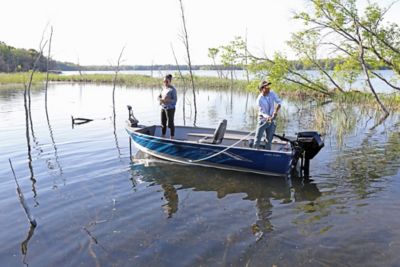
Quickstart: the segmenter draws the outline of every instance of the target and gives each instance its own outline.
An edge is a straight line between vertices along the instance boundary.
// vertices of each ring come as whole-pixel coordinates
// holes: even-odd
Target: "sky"
[[[179,0],[48,0],[2,0],[0,22],[0,41],[18,48],[33,48],[38,50],[43,34],[47,39],[53,26],[52,53],[53,59],[86,65],[115,65],[123,48],[122,65],[176,64],[171,47],[173,47],[179,64],[186,64],[186,53],[182,40],[182,21]],[[290,58],[291,53],[285,44],[292,32],[301,29],[302,24],[292,19],[294,12],[308,11],[307,0],[182,0],[184,5],[192,65],[211,64],[211,60],[208,56],[208,48],[226,45],[237,36],[247,36],[249,50],[254,54],[261,56],[265,54],[271,56],[276,51],[286,52]],[[400,3],[397,3],[388,15],[388,19],[399,23]],[[378,4],[387,5],[390,0],[378,0]]]

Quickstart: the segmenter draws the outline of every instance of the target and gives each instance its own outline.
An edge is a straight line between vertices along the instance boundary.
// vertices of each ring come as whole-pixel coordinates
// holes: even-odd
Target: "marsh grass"
[[[308,90],[300,90],[293,86],[289,88],[273,88],[281,97],[285,97],[291,100],[303,101],[314,100],[318,102],[331,101],[347,104],[361,104],[372,108],[379,109],[377,102],[372,94],[358,91],[352,91],[343,93],[339,92],[332,92],[332,96],[327,96],[317,92]],[[229,89],[247,91],[258,93],[257,85],[259,81],[253,81],[249,83],[243,80],[237,80],[221,79],[217,77],[212,77],[194,76],[194,80],[197,88],[204,88],[218,90],[225,90]],[[109,84],[113,84],[114,74],[95,74],[69,75],[49,74],[49,81],[56,82],[86,83]],[[139,87],[162,88],[162,79],[145,75],[131,74],[119,74],[117,78],[117,84],[131,86]],[[20,84],[27,83],[31,72],[24,72],[22,73],[0,73],[0,85]],[[400,94],[381,94],[380,97],[385,106],[390,110],[395,111],[400,111]],[[184,78],[187,84],[190,76],[186,75],[181,78],[179,75],[174,75],[173,85],[181,89],[184,85]],[[37,84],[44,83],[46,79],[46,73],[35,73],[33,80],[33,84]],[[10,86],[0,86],[0,89],[5,88]]]
[[[342,103],[353,104],[359,104],[368,107],[376,109],[380,109],[380,108],[376,100],[372,94],[358,91],[352,91],[339,94],[335,94],[332,99],[336,102]],[[396,111],[400,110],[400,94],[379,94],[379,97],[388,110]]]

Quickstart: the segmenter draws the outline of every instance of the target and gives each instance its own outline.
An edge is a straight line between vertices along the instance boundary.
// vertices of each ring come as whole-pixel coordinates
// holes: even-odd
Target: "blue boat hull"
[[[143,152],[162,159],[181,163],[226,169],[238,171],[249,172],[267,175],[281,176],[285,176],[290,173],[292,164],[294,160],[294,153],[291,151],[279,151],[257,150],[249,148],[231,147],[227,150],[227,146],[221,145],[215,145],[190,142],[179,140],[171,140],[141,133],[127,128],[127,131],[136,147]]]

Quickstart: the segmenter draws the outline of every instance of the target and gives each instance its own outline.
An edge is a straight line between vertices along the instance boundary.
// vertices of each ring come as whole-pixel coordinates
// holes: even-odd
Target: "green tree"
[[[217,72],[219,78],[222,78],[222,74],[220,68],[217,66],[216,61],[217,57],[219,53],[219,49],[217,48],[209,48],[208,51],[208,57],[212,59],[213,64],[214,68]]]

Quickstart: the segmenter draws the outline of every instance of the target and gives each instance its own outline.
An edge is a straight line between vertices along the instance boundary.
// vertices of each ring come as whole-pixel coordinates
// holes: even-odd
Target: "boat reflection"
[[[279,177],[270,177],[255,174],[221,170],[195,166],[182,165],[159,160],[148,156],[141,153],[137,153],[132,164],[133,176],[144,182],[161,186],[166,203],[162,205],[168,217],[171,218],[174,213],[178,212],[179,204],[179,190],[188,189],[195,191],[199,191],[208,192],[212,191],[217,193],[217,198],[221,199],[230,194],[244,193],[243,200],[247,200],[254,201],[257,212],[257,220],[251,227],[254,235],[259,238],[267,231],[272,231],[273,227],[270,221],[273,206],[276,205],[276,201],[283,204],[288,203],[304,201],[313,201],[322,195],[316,184],[309,180],[303,180],[297,176],[290,179]]]
[[[154,158],[138,151],[133,160],[132,169],[137,171],[142,180],[148,182],[155,182],[168,190],[172,190],[168,185],[172,185],[181,189],[187,189],[191,188],[194,191],[213,191],[217,192],[217,197],[222,198],[230,194],[243,193],[247,195],[244,199],[249,200],[256,200],[262,198],[270,198],[285,201],[283,202],[312,201],[319,197],[321,194],[316,185],[312,180],[306,180],[299,177],[293,177],[289,179],[278,177],[231,171],[172,163]]]

